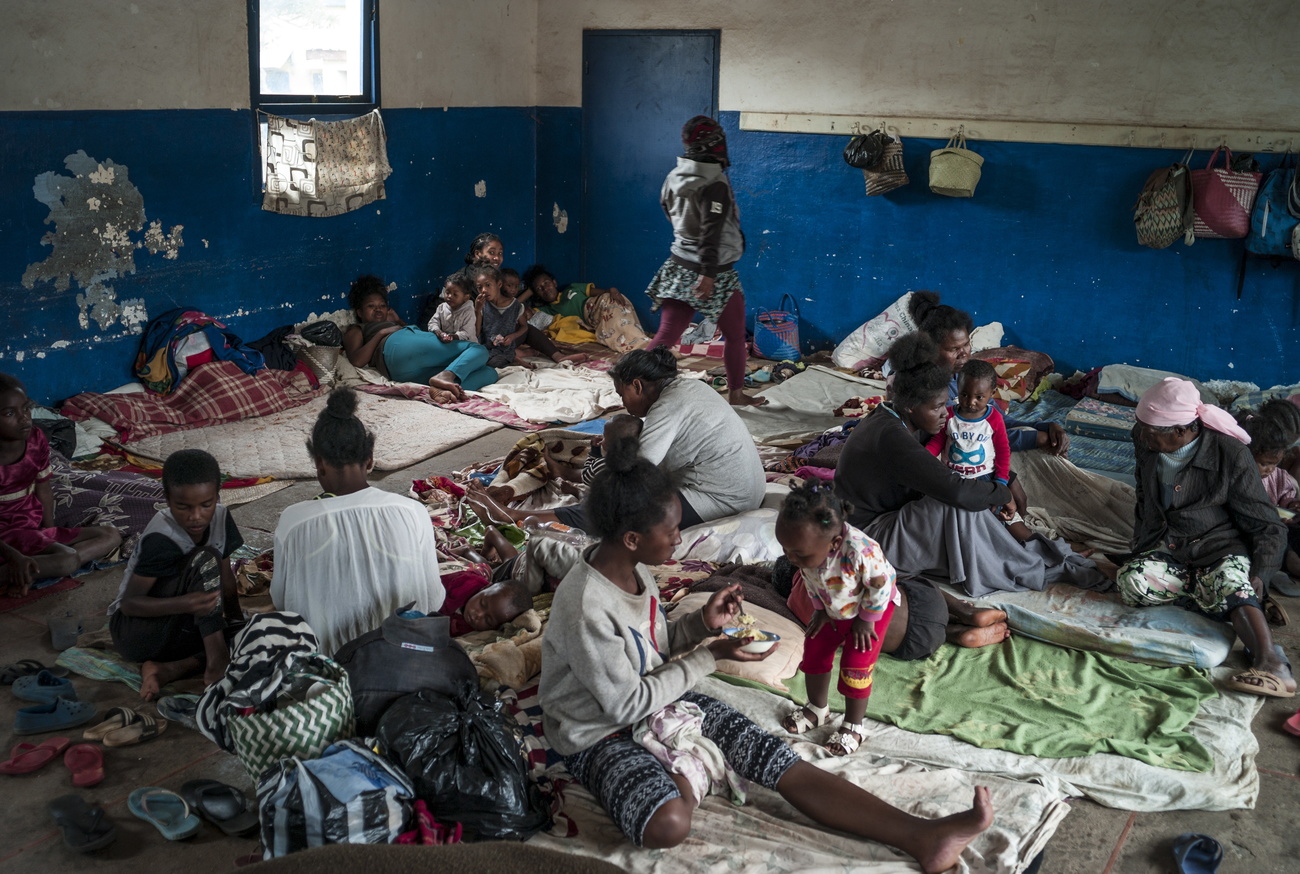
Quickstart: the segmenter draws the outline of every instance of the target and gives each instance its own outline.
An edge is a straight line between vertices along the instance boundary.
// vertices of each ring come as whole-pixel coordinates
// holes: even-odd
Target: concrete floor
[[[235,758],[218,750],[200,735],[176,724],[154,741],[138,746],[105,750],[107,780],[79,793],[103,806],[118,828],[118,841],[106,850],[83,857],[67,851],[45,808],[46,801],[72,791],[68,771],[59,760],[28,777],[0,777],[0,789],[9,797],[0,826],[0,872],[127,871],[143,867],[153,872],[228,870],[237,858],[258,849],[257,839],[227,838],[209,824],[190,841],[172,844],[126,810],[126,797],[137,786],[156,785],[178,790],[186,780],[212,777],[244,788],[252,798],[252,784]],[[1300,747],[1300,741],[1280,729],[1300,701],[1269,699],[1254,724],[1261,748],[1257,761],[1262,783],[1257,810],[1222,812],[1128,813],[1078,799],[1048,847],[1042,871],[1057,874],[1164,874],[1175,871],[1170,848],[1173,837],[1189,831],[1214,835],[1226,848],[1221,874],[1262,874],[1300,871]],[[57,655],[50,645],[46,618],[68,609],[89,620],[102,615],[116,593],[121,571],[117,569],[90,574],[82,587],[0,615],[0,665],[31,657],[50,664]],[[454,469],[506,453],[518,433],[502,429],[407,469],[373,478],[375,486],[404,494],[413,478]],[[232,511],[248,543],[269,549],[276,520],[284,507],[317,494],[315,482],[303,482]],[[153,711],[126,686],[74,678],[81,700],[93,703],[101,713],[115,705]],[[1290,654],[1300,653],[1300,599],[1287,602],[1298,624],[1274,632]],[[19,701],[0,690],[0,731],[7,733]],[[7,750],[25,738],[9,737],[0,742],[0,750]],[[66,734],[79,738],[76,728]]]

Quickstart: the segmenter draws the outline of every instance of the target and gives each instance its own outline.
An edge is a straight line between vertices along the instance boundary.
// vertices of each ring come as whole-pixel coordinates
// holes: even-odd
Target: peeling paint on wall
[[[568,216],[567,211],[563,210],[559,207],[557,202],[553,204],[552,222],[558,233],[563,234],[568,230]]]
[[[475,197],[482,198],[486,197],[486,180],[479,180],[474,186]]]
[[[74,283],[83,291],[75,295],[81,329],[89,330],[92,319],[102,331],[117,323],[133,331],[149,319],[143,299],[118,300],[110,280],[136,271],[134,250],[143,248],[174,261],[183,243],[181,224],[164,231],[161,221],[151,221],[141,240],[136,238],[145,225],[146,217],[142,193],[130,182],[128,168],[108,160],[101,163],[80,150],[64,159],[71,176],[49,171],[36,176],[32,194],[51,210],[43,223],[55,226],[41,238],[41,243],[52,248],[46,260],[29,264],[22,277],[22,286],[31,290],[38,281],[52,282],[57,291],[68,291]]]

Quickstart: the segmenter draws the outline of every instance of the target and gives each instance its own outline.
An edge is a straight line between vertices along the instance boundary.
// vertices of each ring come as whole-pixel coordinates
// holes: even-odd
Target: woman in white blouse
[[[366,475],[373,466],[374,436],[356,416],[357,396],[351,388],[334,389],[316,423],[308,444],[324,494],[284,509],[274,535],[275,567],[270,593],[277,608],[301,614],[316,633],[322,653],[331,654],[353,638],[376,628],[396,609],[413,601],[420,612],[435,613],[442,605],[446,594],[441,582],[432,526],[425,509],[416,501],[369,486]]]

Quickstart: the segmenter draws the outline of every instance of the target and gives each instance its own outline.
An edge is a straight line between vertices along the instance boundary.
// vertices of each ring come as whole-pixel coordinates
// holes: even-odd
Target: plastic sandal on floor
[[[17,775],[33,773],[48,764],[68,747],[71,739],[64,737],[50,738],[40,744],[21,743],[14,747],[8,760],[0,763],[0,774]]]
[[[1206,835],[1193,833],[1186,833],[1175,838],[1173,845],[1174,860],[1179,874],[1213,874],[1218,870],[1223,858],[1223,848],[1217,840]]]
[[[47,670],[43,670],[33,676],[22,677],[14,681],[11,687],[14,695],[23,700],[39,703],[49,703],[58,698],[66,698],[70,700],[77,700],[77,693],[71,681],[65,678],[57,677]]]
[[[190,809],[184,798],[174,792],[158,787],[143,787],[133,791],[128,798],[128,807],[133,815],[153,825],[167,840],[174,841],[186,839],[197,833],[201,827],[201,821]]]
[[[62,831],[65,845],[74,852],[87,853],[107,847],[115,841],[117,835],[115,827],[107,817],[103,809],[96,804],[89,804],[77,794],[61,796],[48,803],[47,809]]]

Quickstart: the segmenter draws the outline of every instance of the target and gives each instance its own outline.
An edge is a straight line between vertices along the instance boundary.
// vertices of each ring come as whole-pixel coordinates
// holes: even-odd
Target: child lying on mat
[[[586,551],[556,591],[547,633],[543,636],[540,693],[545,735],[576,779],[592,792],[623,832],[640,847],[665,848],[679,845],[690,835],[693,812],[700,802],[686,777],[671,773],[631,736],[631,726],[674,703],[698,710],[704,735],[740,775],[778,792],[798,810],[823,825],[869,839],[885,841],[914,857],[925,872],[941,872],[955,865],[964,847],[991,824],[993,812],[987,788],[977,788],[972,809],[932,821],[909,815],[842,778],[801,760],[793,750],[723,702],[690,691],[695,684],[716,669],[716,659],[759,661],[771,653],[745,652],[746,640],[715,637],[740,614],[739,584],[716,591],[702,609],[667,624],[653,577],[645,566],[668,561],[679,541],[680,501],[667,472],[635,454],[614,452],[587,497],[588,518],[600,542]]]
[[[111,553],[121,542],[121,533],[113,526],[57,527],[54,522],[54,500],[51,484],[50,448],[44,432],[32,424],[32,405],[21,382],[9,375],[0,374],[0,592],[15,596],[26,595],[35,579],[69,575],[88,562]]]
[[[216,459],[204,450],[188,449],[172,453],[163,464],[162,481],[168,507],[158,512],[143,532],[127,564],[117,598],[108,609],[113,644],[124,658],[142,663],[141,697],[151,701],[167,683],[202,671],[207,686],[221,679],[230,660],[226,633],[243,620],[229,557],[244,541],[227,508],[218,501],[221,473]]]
[[[793,734],[802,734],[827,722],[830,716],[828,701],[831,669],[837,649],[842,651],[838,688],[847,701],[843,723],[825,746],[834,756],[852,755],[866,737],[865,717],[874,672],[894,610],[900,601],[894,570],[875,541],[846,522],[846,503],[834,495],[831,484],[819,482],[793,488],[782,504],[775,532],[788,560],[796,566],[816,610],[807,628],[804,655],[800,668],[806,674],[808,703],[786,715],[781,726]]]
[[[497,582],[474,568],[447,574],[442,580],[446,593],[446,599],[437,614],[451,618],[450,632],[452,636],[460,636],[471,632],[497,629],[532,608],[532,596],[526,584],[519,580],[507,579]]]

